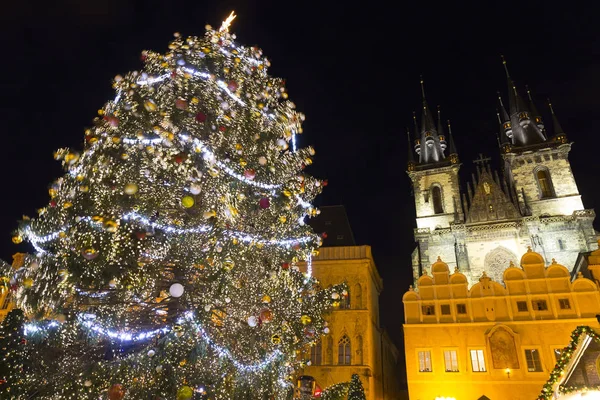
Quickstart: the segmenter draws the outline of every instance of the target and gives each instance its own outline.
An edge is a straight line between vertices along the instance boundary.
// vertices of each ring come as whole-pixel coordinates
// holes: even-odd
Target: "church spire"
[[[448,153],[452,164],[456,164],[460,161],[458,155],[454,141],[452,132],[451,127],[450,120],[448,120],[447,123],[449,135],[449,144]]]
[[[566,135],[560,123],[559,122],[549,98],[547,100],[551,112],[553,123],[554,139],[564,143],[567,141]]]
[[[422,123],[421,130],[423,132],[427,132],[434,133],[436,129],[434,124],[433,117],[429,109],[425,94],[424,87],[424,81],[421,75],[420,80],[422,99],[422,114],[421,125]]]
[[[415,151],[419,156],[419,162],[421,159],[421,146],[420,135],[415,111],[413,111],[414,132],[415,138],[415,143],[414,147]]]
[[[445,134],[441,117],[441,112],[439,104],[437,107],[438,120],[437,129],[438,136],[440,141],[440,145],[443,151],[445,151],[447,147],[447,144]]]
[[[440,162],[445,159],[444,151],[446,147],[446,138],[442,135],[440,136],[438,131],[436,128],[433,117],[426,99],[424,87],[424,83],[422,76],[420,80],[422,99],[422,117],[420,130],[417,134],[417,138],[421,138],[415,147],[420,146],[417,150],[419,154],[419,164],[431,164]],[[416,117],[415,119],[415,130],[416,128]]]
[[[415,161],[413,153],[412,145],[411,141],[410,132],[408,128],[406,128],[407,137],[408,145],[408,158],[407,156],[408,171],[413,171],[414,169]]]
[[[515,85],[509,73],[505,58],[501,56],[507,79],[509,99],[509,114],[512,132],[511,141],[514,146],[526,146],[541,143],[545,141],[545,137],[542,131],[537,125],[532,123],[529,111],[518,93]]]
[[[529,102],[528,106],[532,116],[535,123],[542,132],[543,133],[545,133],[544,130],[544,126],[543,121],[541,115],[538,111],[536,106],[532,99],[531,93],[528,85],[526,85],[526,90]]]

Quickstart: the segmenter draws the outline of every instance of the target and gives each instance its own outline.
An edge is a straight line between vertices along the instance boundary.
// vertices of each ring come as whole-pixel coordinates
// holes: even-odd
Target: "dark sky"
[[[414,208],[409,179],[406,174],[406,127],[412,124],[412,111],[420,108],[419,75],[423,73],[429,104],[442,106],[443,117],[451,119],[457,148],[463,163],[463,178],[469,177],[472,161],[480,152],[492,157],[497,165],[495,101],[498,89],[506,97],[506,84],[500,58],[504,53],[516,85],[529,84],[541,110],[548,95],[573,145],[571,163],[587,208],[600,207],[600,191],[596,185],[600,176],[598,142],[600,135],[600,30],[597,23],[598,6],[576,6],[575,2],[466,2],[388,1],[339,2],[335,1],[143,1],[119,0],[31,2],[25,1],[3,3],[0,27],[3,40],[0,85],[0,125],[3,153],[0,162],[4,185],[0,223],[0,256],[10,262],[13,252],[27,248],[11,244],[11,233],[22,214],[35,215],[35,210],[48,203],[47,186],[62,173],[52,154],[59,146],[81,148],[83,132],[104,102],[112,97],[111,80],[117,74],[141,68],[140,53],[144,48],[164,52],[175,31],[187,35],[203,35],[205,23],[217,26],[234,9],[238,15],[231,30],[237,34],[239,43],[260,46],[272,63],[271,74],[285,78],[291,99],[306,116],[301,145],[313,145],[318,153],[310,173],[331,182],[316,205],[345,204],[358,244],[371,244],[385,287],[381,300],[383,322],[397,342],[401,342],[401,297],[411,281],[410,253],[413,249]]]

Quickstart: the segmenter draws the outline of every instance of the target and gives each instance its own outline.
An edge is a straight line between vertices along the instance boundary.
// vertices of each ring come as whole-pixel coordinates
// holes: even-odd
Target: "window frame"
[[[457,303],[456,306],[456,311],[457,315],[467,315],[467,307],[466,303]],[[464,310],[464,312],[460,312],[459,306],[460,308],[461,306]]]
[[[532,299],[531,302],[532,309],[535,311],[549,311],[547,300],[543,299]],[[543,305],[544,308],[539,308],[539,305]]]
[[[540,373],[545,373],[543,361],[540,347],[536,346],[522,346],[522,354],[524,358],[525,364],[524,362],[525,368],[527,373],[539,374]],[[539,366],[540,370],[530,371],[527,355],[527,351],[535,351],[538,356]],[[534,367],[535,365],[535,360],[533,360],[534,362]]]
[[[559,298],[558,301],[559,309],[562,310],[572,310],[572,309],[569,298]],[[564,302],[566,302],[566,307],[563,307]]]
[[[551,199],[556,197],[556,194],[553,183],[549,168],[545,166],[538,166],[533,170],[535,180],[537,184],[539,196],[539,200]],[[544,189],[539,176],[540,173],[544,173],[545,175],[544,181],[546,184],[546,190]]]
[[[528,301],[516,301],[517,312],[520,313],[525,312],[529,312],[529,306],[527,302]],[[525,304],[525,310],[521,310],[520,304],[521,305]]]
[[[486,349],[482,347],[469,347],[468,350],[469,359],[471,367],[471,372],[478,374],[487,373],[489,373],[489,370],[487,368],[487,362]],[[483,361],[483,370],[475,370],[473,367],[473,357],[472,359],[473,354],[472,353],[473,351],[477,352],[481,352],[481,354]],[[479,366],[479,358],[477,362]]]
[[[421,312],[423,316],[435,316],[436,314],[436,309],[435,304],[422,304],[421,307]],[[432,313],[428,314],[429,313],[425,313],[425,309],[431,309],[432,311]]]
[[[444,372],[449,373],[457,373],[461,372],[461,369],[459,364],[458,355],[458,349],[456,348],[444,348],[443,347],[442,352],[444,363]],[[448,369],[447,358],[446,359],[447,354],[445,353],[449,353],[454,355],[456,360],[452,360],[452,357],[450,357],[451,367],[453,367],[455,361],[456,369],[457,370]]]
[[[310,346],[310,357],[311,365],[314,366],[319,366],[323,364],[323,359],[322,354],[323,356],[322,347],[322,339],[320,339],[312,346]]]
[[[432,184],[430,187],[430,196],[434,215],[440,215],[445,213],[444,207],[443,192],[442,188],[440,184]],[[436,212],[436,198],[434,194],[436,189],[439,191],[439,208],[440,212]]]
[[[338,341],[338,360],[337,365],[352,365],[352,352],[351,339],[347,334],[343,334]],[[342,343],[344,339],[348,339],[346,343]]]
[[[440,315],[444,315],[447,316],[452,315],[450,304],[441,304],[440,307]],[[446,309],[447,313],[444,312]]]
[[[431,374],[433,371],[433,359],[432,355],[433,353],[431,348],[418,348],[416,349],[415,350],[416,358],[417,370],[419,374]],[[428,353],[429,355],[429,365],[430,369],[428,370],[421,370],[421,362],[420,353]]]

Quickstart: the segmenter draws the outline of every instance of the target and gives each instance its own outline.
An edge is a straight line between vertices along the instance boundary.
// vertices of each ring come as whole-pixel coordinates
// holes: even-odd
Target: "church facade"
[[[569,161],[571,145],[550,104],[552,124],[547,128],[528,91],[528,102],[519,95],[505,65],[508,88],[508,110],[499,95],[498,102],[498,141],[503,167],[502,176],[492,169],[483,156],[475,160],[476,172],[466,184],[466,190],[461,190],[459,175],[461,164],[449,123],[445,128],[438,111],[437,125],[422,90],[423,104],[420,128],[415,117],[414,143],[409,136],[408,173],[412,183],[415,202],[417,226],[413,233],[417,246],[412,256],[413,279],[415,284],[424,271],[440,256],[453,268],[457,267],[467,278],[470,283],[475,283],[484,271],[497,282],[502,282],[503,271],[512,262],[517,265],[517,255],[524,253],[529,246],[543,256],[547,266],[554,259],[572,269],[579,254],[597,249],[596,234],[592,225],[595,215],[594,211],[584,207]]]

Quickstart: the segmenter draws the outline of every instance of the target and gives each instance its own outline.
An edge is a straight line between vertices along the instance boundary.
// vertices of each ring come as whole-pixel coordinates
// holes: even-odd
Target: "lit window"
[[[464,304],[457,304],[456,306],[458,315],[459,314],[466,314],[466,305]]]
[[[553,354],[554,352],[555,359],[557,363],[560,360],[562,352],[562,349],[554,349]]]
[[[422,308],[422,313],[425,315],[435,315],[435,309],[433,305],[423,305]]]
[[[570,304],[570,303],[569,299],[559,299],[559,303],[560,309],[564,310],[571,309]]]
[[[544,199],[545,198],[550,198],[554,197],[554,192],[552,187],[552,183],[550,177],[548,169],[541,169],[537,171],[536,175],[539,186],[540,192],[540,198]]]
[[[545,300],[534,300],[533,302],[532,300],[532,305],[533,309],[539,311],[543,311],[548,310],[547,304]]]
[[[540,355],[538,350],[536,349],[527,349],[525,350],[525,354],[527,365],[528,371],[531,372],[541,372],[543,371],[540,359]]]
[[[445,350],[444,353],[445,368],[446,372],[458,372],[457,352],[454,350]]]
[[[419,362],[419,371],[422,372],[432,372],[431,353],[430,351],[420,351],[418,352]]]
[[[446,305],[441,305],[441,314],[444,315],[450,315],[450,305],[444,304]]]
[[[351,365],[351,345],[349,337],[345,335],[338,341],[338,365]]]
[[[518,312],[527,312],[528,310],[527,302],[523,301],[517,301],[517,308]]]
[[[432,194],[434,213],[437,214],[441,214],[445,211],[443,211],[442,202],[442,195],[441,188],[438,186],[433,186],[432,189]]]
[[[310,348],[310,356],[311,364],[314,365],[321,365],[322,359],[322,344],[320,339],[315,345]]]
[[[485,362],[484,357],[484,351],[482,350],[470,350],[470,354],[472,366],[472,371],[475,372],[486,372]]]

